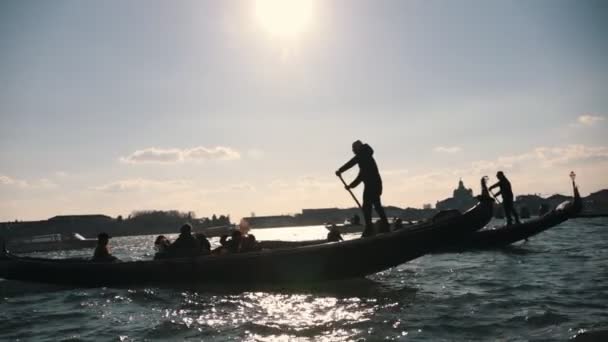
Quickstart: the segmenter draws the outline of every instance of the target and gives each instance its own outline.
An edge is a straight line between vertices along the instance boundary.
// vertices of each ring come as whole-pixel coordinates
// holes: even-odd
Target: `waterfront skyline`
[[[479,194],[479,178],[502,169],[510,177],[516,194],[570,194],[569,171],[576,171],[583,195],[608,187],[608,100],[605,95],[608,83],[606,27],[608,6],[598,1],[483,2],[401,1],[295,1],[296,7],[277,8],[278,4],[251,1],[165,2],[161,1],[99,2],[58,1],[50,3],[7,1],[0,3],[0,90],[0,221],[42,219],[63,214],[101,213],[124,216],[135,210],[174,209],[197,212],[198,217],[220,212],[234,217],[297,212],[300,208],[353,207],[352,201],[333,172],[351,157],[350,143],[358,138],[372,145],[384,180],[384,204],[418,207],[450,196],[459,179]],[[356,170],[344,175],[352,180]]]

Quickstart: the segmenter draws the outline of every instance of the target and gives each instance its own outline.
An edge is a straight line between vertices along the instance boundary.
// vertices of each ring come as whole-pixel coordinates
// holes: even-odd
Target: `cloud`
[[[605,121],[605,118],[601,116],[587,115],[581,115],[583,116],[579,116],[577,120],[580,124],[588,126],[592,126],[601,121]]]
[[[433,149],[435,152],[444,153],[457,153],[462,151],[462,148],[457,146],[448,146],[450,147],[442,146],[438,146]]]
[[[541,193],[548,195],[558,192],[568,194],[570,190],[568,176],[570,171],[574,170],[579,176],[580,181],[588,191],[595,191],[607,186],[605,174],[608,174],[608,146],[565,145],[563,146],[540,146],[518,154],[501,156],[494,159],[480,160],[455,168],[448,168],[436,169],[431,172],[423,172],[409,175],[404,178],[385,179],[385,197],[384,202],[399,205],[415,205],[419,206],[423,203],[431,203],[450,196],[458,181],[462,177],[467,187],[471,187],[475,193],[479,193],[479,179],[486,174],[494,181],[494,174],[499,170],[504,170],[512,181],[518,194],[527,193]]]
[[[103,185],[92,187],[93,190],[104,192],[113,193],[136,192],[150,191],[159,192],[163,192],[181,190],[192,187],[191,181],[181,180],[155,180],[139,178],[134,179],[128,179],[111,182]]]
[[[560,147],[538,147],[530,151],[517,155],[503,156],[499,157],[495,160],[486,160],[476,161],[472,163],[472,169],[477,172],[495,171],[499,169],[506,169],[525,168],[530,166],[548,168],[558,165],[564,165],[575,162],[587,162],[599,160],[608,160],[608,146],[567,145]]]
[[[207,147],[199,146],[194,148],[184,149],[178,149],[174,148],[168,149],[163,149],[154,147],[138,150],[127,156],[119,158],[122,162],[131,164],[148,163],[165,163],[163,164],[196,161],[219,160],[233,160],[240,159],[241,156],[239,152],[229,147],[218,146],[209,148]]]
[[[8,185],[15,186],[24,187],[28,185],[26,181],[22,180],[20,180],[4,175],[0,175],[0,185]]]
[[[43,178],[36,180],[30,181],[26,180],[18,179],[8,176],[0,174],[0,186],[11,186],[23,189],[45,189],[54,188],[58,185],[47,178]]]
[[[210,188],[208,187],[204,188],[198,183],[193,181],[180,179],[168,180],[160,180],[140,178],[127,179],[110,182],[102,185],[91,187],[92,190],[109,193],[132,193],[136,192],[159,193],[179,192],[184,194],[187,193],[195,193],[201,195],[213,195],[234,192],[253,192],[257,190],[252,184],[245,182],[231,184],[221,185]]]

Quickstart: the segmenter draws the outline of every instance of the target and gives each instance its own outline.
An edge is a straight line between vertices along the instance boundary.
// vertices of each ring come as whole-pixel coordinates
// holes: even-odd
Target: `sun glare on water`
[[[284,38],[293,38],[301,34],[310,29],[312,24],[313,10],[314,5],[312,0],[256,0],[255,5],[255,11],[256,19],[260,26],[271,35],[278,36]]]

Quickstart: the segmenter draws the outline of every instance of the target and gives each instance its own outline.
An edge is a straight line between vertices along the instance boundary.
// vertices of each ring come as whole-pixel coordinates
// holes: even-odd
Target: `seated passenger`
[[[171,244],[171,242],[163,235],[159,235],[156,239],[154,243],[155,247],[155,249],[158,253],[162,253],[166,251]]]
[[[254,235],[250,234],[242,238],[240,251],[243,252],[259,251],[261,248]]]
[[[119,260],[114,256],[111,255],[110,250],[108,245],[110,237],[107,233],[100,233],[98,236],[97,246],[96,246],[92,260],[94,261],[111,262]]]
[[[396,218],[394,221],[394,230],[402,229],[403,227],[403,222],[401,218]]]
[[[242,233],[238,230],[236,230],[232,232],[230,240],[228,240],[228,236],[224,235],[220,238],[220,242],[223,248],[227,251],[233,253],[237,253],[241,251]]]
[[[343,241],[340,231],[336,228],[335,227],[331,229],[330,230],[327,235],[327,241],[330,242],[334,242]]]
[[[199,244],[200,248],[200,253],[204,255],[209,254],[211,250],[211,245],[207,237],[204,233],[198,233],[194,235]]]
[[[248,235],[248,234],[251,229],[249,222],[245,219],[244,218],[240,220],[239,224],[238,229],[241,233],[241,236],[244,237]]]
[[[178,257],[195,256],[199,254],[200,250],[200,245],[196,238],[192,234],[192,228],[190,224],[184,224],[180,230],[180,234],[176,240],[166,249],[171,256]]]

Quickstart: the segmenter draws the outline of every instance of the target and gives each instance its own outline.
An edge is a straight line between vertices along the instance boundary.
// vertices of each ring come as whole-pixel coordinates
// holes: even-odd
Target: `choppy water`
[[[198,340],[213,341],[236,340],[403,340],[426,341],[457,340],[566,340],[586,331],[595,340],[608,340],[608,219],[571,220],[539,235],[528,242],[504,250],[427,256],[364,279],[324,284],[308,285],[304,288],[268,288],[262,289],[212,288],[199,284],[181,288],[138,287],[120,288],[74,289],[46,285],[0,280],[0,340],[41,341],[95,341]],[[111,240],[114,254],[126,260],[151,258],[153,236],[116,238]],[[287,228],[254,232],[259,239],[311,239],[324,237],[325,231],[320,226],[301,229]],[[54,257],[80,255],[85,252],[41,254]]]

